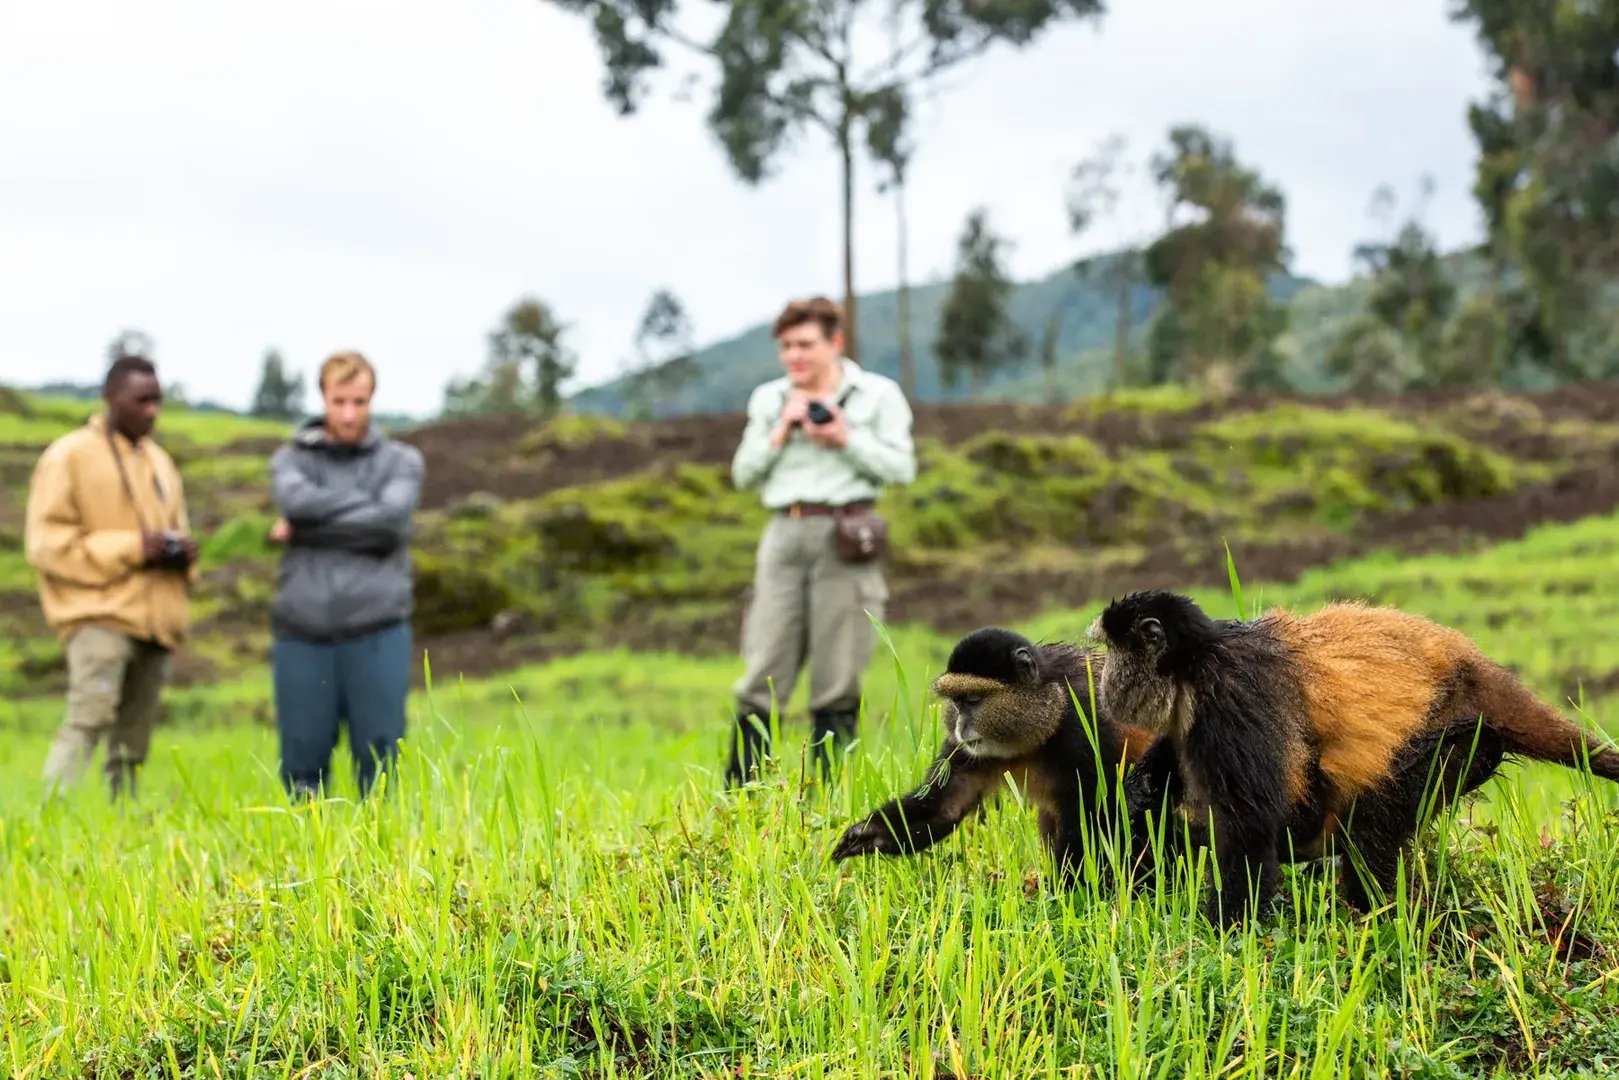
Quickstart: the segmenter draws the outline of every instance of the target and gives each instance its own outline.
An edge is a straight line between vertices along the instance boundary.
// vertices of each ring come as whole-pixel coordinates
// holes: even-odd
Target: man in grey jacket
[[[270,538],[286,545],[271,611],[274,696],[281,750],[280,774],[287,791],[296,798],[317,795],[325,788],[340,721],[345,722],[360,795],[368,794],[378,769],[391,765],[404,730],[412,647],[413,569],[408,546],[425,468],[420,451],[375,432],[369,418],[377,378],[371,364],[357,352],[330,356],[319,373],[325,414],[303,426],[272,458],[274,499],[282,516]]]

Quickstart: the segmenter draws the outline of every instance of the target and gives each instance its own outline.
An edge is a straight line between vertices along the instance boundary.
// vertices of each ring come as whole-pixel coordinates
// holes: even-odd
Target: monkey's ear
[[[1155,645],[1162,645],[1165,641],[1165,633],[1159,620],[1151,617],[1145,617],[1137,625],[1137,630],[1145,641]]]
[[[1039,676],[1039,668],[1038,663],[1031,649],[1026,646],[1020,646],[1014,650],[1012,656],[1014,668],[1019,682],[1025,685],[1032,685],[1038,682]]]

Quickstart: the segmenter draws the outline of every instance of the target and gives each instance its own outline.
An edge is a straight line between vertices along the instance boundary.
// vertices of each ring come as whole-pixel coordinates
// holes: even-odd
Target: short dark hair
[[[811,321],[819,324],[825,337],[830,340],[841,328],[843,321],[841,308],[835,303],[822,295],[808,299],[789,302],[773,324],[772,337],[778,337],[787,330]]]
[[[132,375],[141,374],[157,377],[155,365],[147,358],[135,355],[124,355],[116,359],[109,368],[104,381],[103,392],[110,391]]]

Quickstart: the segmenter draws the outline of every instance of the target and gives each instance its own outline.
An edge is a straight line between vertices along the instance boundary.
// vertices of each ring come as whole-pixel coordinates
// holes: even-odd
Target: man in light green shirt
[[[883,559],[850,563],[839,556],[835,543],[836,512],[876,503],[885,485],[910,483],[916,475],[911,408],[895,381],[864,370],[842,355],[841,311],[830,300],[819,298],[787,305],[773,327],[785,375],[757,388],[750,397],[746,427],[733,460],[733,480],[739,489],[757,491],[772,515],[759,544],[752,599],[744,620],[742,647],[745,671],[733,688],[737,703],[737,724],[727,776],[728,784],[743,783],[770,751],[769,721],[790,699],[803,665],[809,664],[813,744],[824,771],[832,761],[829,744],[854,738],[861,697],[861,681],[877,640],[871,619],[884,619],[887,596]]]

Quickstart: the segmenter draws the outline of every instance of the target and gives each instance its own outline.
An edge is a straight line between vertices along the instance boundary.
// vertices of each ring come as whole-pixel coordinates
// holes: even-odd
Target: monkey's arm
[[[1172,808],[1183,796],[1183,785],[1178,765],[1176,744],[1167,734],[1155,739],[1132,767],[1124,782],[1127,807],[1132,816],[1156,812],[1161,809],[1166,798]]]
[[[997,772],[993,762],[984,762],[956,752],[955,740],[947,739],[930,765],[925,782],[912,791],[887,802],[846,830],[831,855],[834,861],[867,854],[901,855],[921,852],[949,836],[990,791]]]
[[[1270,899],[1278,873],[1278,851],[1286,816],[1283,776],[1284,764],[1276,732],[1267,727],[1266,718],[1217,701],[1199,710],[1187,747],[1213,812],[1212,830],[1216,875],[1214,887],[1204,906],[1205,916],[1218,925],[1230,925],[1240,920],[1245,913]]]
[[[1123,783],[1126,816],[1128,820],[1131,869],[1130,879],[1134,887],[1144,887],[1156,878],[1160,858],[1169,863],[1183,850],[1180,831],[1181,821],[1177,810],[1185,794],[1176,743],[1169,736],[1159,736],[1151,741],[1132,766]],[[1159,849],[1153,847],[1154,835],[1158,837]],[[1155,820],[1158,824],[1156,828],[1149,827]]]

